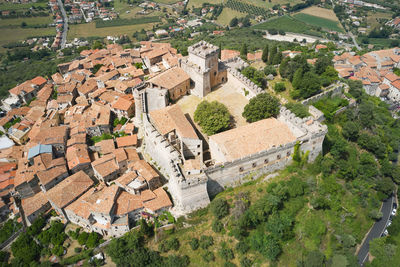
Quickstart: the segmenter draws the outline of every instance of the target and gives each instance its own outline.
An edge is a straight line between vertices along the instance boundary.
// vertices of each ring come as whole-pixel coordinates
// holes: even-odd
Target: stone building
[[[156,76],[148,81],[150,87],[157,87],[161,89],[167,89],[171,100],[176,100],[182,96],[188,94],[190,87],[190,77],[182,68],[176,67],[168,70]]]
[[[212,88],[227,81],[227,71],[224,64],[218,60],[218,54],[219,48],[204,41],[201,41],[188,48],[188,57],[179,60],[179,66],[187,73],[188,73],[194,85],[194,87],[191,93],[202,98],[211,92]]]

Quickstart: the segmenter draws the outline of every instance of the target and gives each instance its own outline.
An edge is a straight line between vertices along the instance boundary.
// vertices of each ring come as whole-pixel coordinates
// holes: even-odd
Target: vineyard
[[[114,27],[121,26],[134,25],[152,23],[161,21],[160,20],[160,18],[156,16],[151,16],[153,17],[147,17],[131,19],[119,19],[108,21],[97,20],[95,23],[96,23],[96,28]]]
[[[238,11],[242,13],[247,13],[251,15],[258,16],[263,16],[267,15],[267,10],[261,7],[256,6],[245,3],[235,0],[228,0],[226,4],[226,7],[228,7],[234,10]]]

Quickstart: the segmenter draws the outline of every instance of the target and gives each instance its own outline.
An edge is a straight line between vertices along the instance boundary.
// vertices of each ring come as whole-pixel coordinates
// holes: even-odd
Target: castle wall
[[[191,65],[190,62],[185,61],[181,60],[180,67],[189,75],[191,79],[194,83],[194,87],[191,92],[192,94],[197,96],[199,97],[203,97],[209,93],[211,92],[211,88],[210,77],[208,72],[202,72],[202,71],[199,67],[195,65]]]
[[[343,91],[347,85],[342,83],[338,83],[330,86],[331,88],[328,87],[325,91],[321,93],[306,99],[301,102],[304,105],[309,105],[318,101],[321,99],[322,99],[329,96],[333,96],[340,95]]]
[[[181,139],[182,155],[183,155],[185,159],[190,158],[196,157],[200,156],[202,159],[202,153],[203,149],[202,140],[198,139],[184,138]]]
[[[237,92],[243,95],[248,99],[250,99],[263,92],[263,90],[238,71],[235,69],[230,68],[227,75],[227,79],[231,81],[234,81],[234,84],[237,84],[236,88],[235,88]]]

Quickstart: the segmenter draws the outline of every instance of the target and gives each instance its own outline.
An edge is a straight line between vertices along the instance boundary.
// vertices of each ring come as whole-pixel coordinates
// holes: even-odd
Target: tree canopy
[[[267,93],[262,93],[251,99],[247,105],[245,106],[244,111],[241,115],[249,122],[253,122],[264,119],[272,117],[276,117],[279,113],[280,103],[279,105],[279,100],[275,97]]]
[[[231,116],[226,106],[221,103],[216,101],[210,102],[206,101],[202,101],[197,107],[194,114],[194,118],[195,122],[199,124],[203,131],[208,135],[212,135],[225,130],[229,129],[230,123],[230,118]]]

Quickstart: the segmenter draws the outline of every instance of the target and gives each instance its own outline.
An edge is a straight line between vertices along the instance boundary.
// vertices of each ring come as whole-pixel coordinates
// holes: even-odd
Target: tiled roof
[[[46,196],[43,192],[40,192],[31,197],[22,199],[21,202],[22,207],[24,211],[25,216],[27,217],[40,209],[49,202]]]
[[[106,139],[108,140],[103,140],[97,143],[96,146],[100,146],[101,152],[102,154],[106,154],[111,153],[115,150],[115,146],[114,141],[113,139]]]
[[[121,97],[119,99],[112,104],[112,108],[119,110],[126,111],[127,111],[134,105],[134,101],[131,101]]]
[[[90,163],[91,161],[88,153],[87,146],[86,144],[75,144],[75,145],[68,147],[66,153],[66,158],[68,163],[68,167],[70,170],[79,165],[82,164]]]
[[[41,76],[38,76],[36,77],[30,81],[34,84],[40,86],[46,83],[47,81],[46,79]]]
[[[133,195],[128,193],[124,191],[122,191],[118,197],[117,200],[117,206],[115,212],[116,215],[120,216],[139,209],[143,208],[143,205],[142,200],[140,195]]]
[[[135,146],[137,145],[137,136],[135,133],[134,135],[130,135],[116,138],[116,141],[118,148],[124,147]]]
[[[274,118],[269,118],[242,126],[220,133],[213,135],[209,137],[210,141],[216,143],[225,157],[227,161],[238,159],[272,148],[273,146],[278,147],[280,146],[296,140],[296,138],[286,124]]]
[[[168,195],[162,187],[155,189],[153,192],[155,193],[156,197],[155,199],[145,202],[143,204],[145,208],[153,212],[156,212],[163,208],[167,208],[172,207],[172,203]]]
[[[168,70],[160,74],[149,80],[148,81],[148,82],[156,85],[157,86],[168,89],[172,89],[186,81],[190,80],[190,77],[182,68],[176,67]]]
[[[80,171],[68,177],[50,190],[46,192],[48,199],[54,203],[58,208],[63,208],[72,202],[73,200],[81,195],[89,189],[93,184],[93,182],[89,176],[82,171]]]
[[[151,111],[149,114],[152,122],[156,128],[160,133],[160,134],[165,135],[171,131],[176,130],[178,134],[182,137],[190,138],[194,139],[198,139],[197,135],[195,131],[192,126],[183,113],[179,106],[175,104],[176,105],[169,106],[162,109]]]

